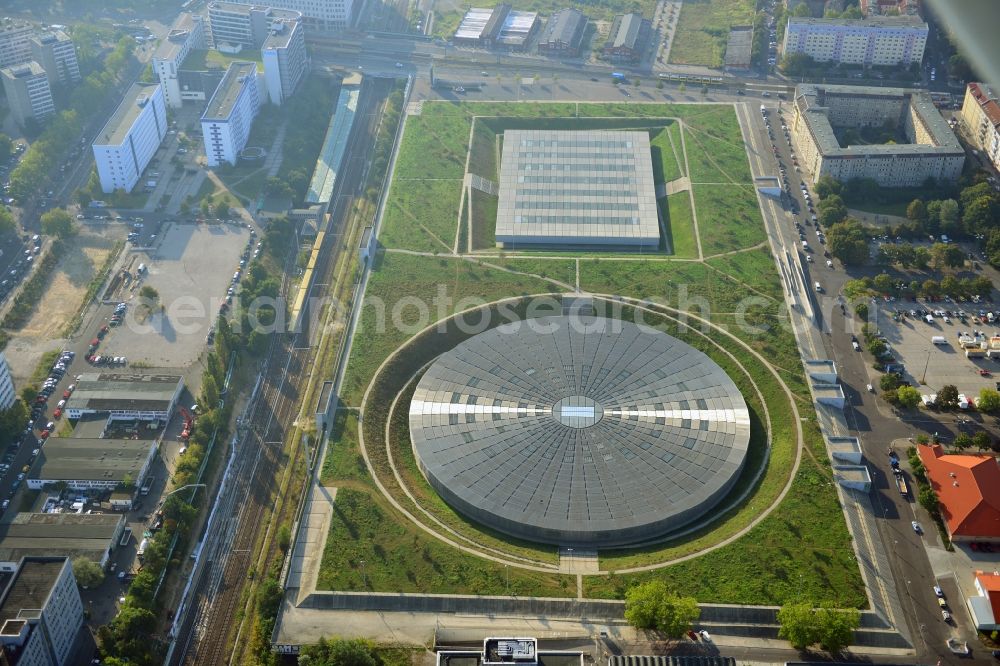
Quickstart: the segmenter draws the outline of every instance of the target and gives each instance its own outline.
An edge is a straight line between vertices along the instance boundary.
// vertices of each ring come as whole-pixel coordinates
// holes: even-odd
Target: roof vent
[[[957,478],[955,472],[949,472],[949,476],[953,478]]]
[[[148,96],[146,94],[142,94],[137,97],[136,102],[137,106],[141,107],[145,106],[148,100]]]
[[[957,481],[953,482],[953,487],[958,487],[959,485]]]

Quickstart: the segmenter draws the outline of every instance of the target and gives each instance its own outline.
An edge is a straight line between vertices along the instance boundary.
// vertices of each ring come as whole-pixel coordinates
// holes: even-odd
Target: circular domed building
[[[436,359],[420,380],[410,403],[409,426],[415,457],[427,480],[453,508],[481,523],[519,538],[568,546],[609,547],[645,541],[680,528],[704,515],[733,487],[744,465],[750,438],[750,420],[746,403],[732,379],[704,353],[662,332],[611,318],[550,316],[503,325],[470,338]]]

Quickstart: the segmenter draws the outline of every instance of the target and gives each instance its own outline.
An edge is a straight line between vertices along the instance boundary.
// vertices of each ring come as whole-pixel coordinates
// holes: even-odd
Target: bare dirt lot
[[[125,299],[129,307],[123,326],[112,330],[101,346],[108,354],[125,356],[131,366],[137,364],[160,368],[187,368],[195,362],[204,348],[208,331],[215,319],[235,270],[239,267],[240,256],[250,236],[246,228],[227,225],[203,225],[174,223],[165,229],[158,247],[148,255],[140,254],[148,272]],[[139,292],[146,284],[158,291],[158,299],[152,310],[142,304]]]
[[[65,250],[58,263],[49,286],[28,322],[11,339],[7,348],[7,357],[15,380],[30,377],[42,353],[62,346],[65,342],[63,336],[67,324],[77,313],[90,282],[103,265],[112,249],[115,240],[108,235],[93,233],[84,229],[77,237],[64,244]]]

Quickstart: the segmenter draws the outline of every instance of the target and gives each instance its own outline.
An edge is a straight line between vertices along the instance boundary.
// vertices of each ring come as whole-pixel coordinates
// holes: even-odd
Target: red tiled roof
[[[986,592],[991,604],[994,618],[995,620],[1000,619],[1000,576],[996,573],[990,573],[977,571],[976,576],[981,588]]]
[[[918,445],[918,454],[926,470],[928,478],[940,501],[941,511],[952,537],[961,536],[976,538],[989,537],[1000,537],[1000,467],[992,456],[980,455],[945,455],[940,445]]]

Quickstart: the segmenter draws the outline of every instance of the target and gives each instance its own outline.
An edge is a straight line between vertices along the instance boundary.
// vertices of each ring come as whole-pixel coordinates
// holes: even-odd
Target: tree
[[[803,76],[809,73],[815,63],[813,57],[803,53],[789,53],[783,57],[780,64],[780,68],[782,72],[789,76]]]
[[[821,200],[832,195],[841,196],[843,187],[841,183],[828,175],[822,175],[817,181],[814,187],[814,191]]]
[[[963,451],[973,445],[972,438],[968,434],[964,433],[959,433],[953,442],[953,448],[959,451]]]
[[[893,280],[887,273],[881,273],[873,278],[872,285],[877,291],[883,294],[890,294],[894,291]]]
[[[60,238],[66,238],[76,234],[76,227],[72,217],[65,209],[57,208],[47,211],[41,215],[41,226],[43,233]]]
[[[937,513],[940,505],[938,497],[932,488],[928,485],[922,487],[918,494],[918,501],[923,508],[933,515]]]
[[[985,387],[980,390],[979,397],[976,406],[979,411],[989,413],[997,411],[1000,407],[1000,391],[993,388]]]
[[[147,300],[150,304],[151,308],[159,300],[159,292],[152,286],[147,284],[142,287],[139,291],[140,297]]]
[[[832,225],[828,230],[827,239],[831,254],[845,264],[850,265],[857,265],[864,264],[867,260],[869,255],[867,235],[863,226],[855,220],[848,220]]]
[[[84,589],[91,589],[96,588],[104,581],[104,571],[99,565],[88,558],[84,557],[77,557],[73,562],[73,572],[79,586]]]
[[[808,7],[808,3],[803,3],[796,5],[790,14],[794,17],[810,17],[812,16],[810,8]]]
[[[934,243],[930,249],[930,263],[933,268],[937,270],[942,270],[946,268],[954,268],[961,267],[965,261],[965,253],[959,246],[951,244],[941,243]]]
[[[837,195],[831,195],[819,201],[817,206],[818,218],[822,226],[829,227],[835,224],[846,220],[848,216],[848,210],[841,197]]]
[[[994,220],[1000,217],[1000,199],[990,195],[974,199],[965,207],[962,218],[962,223],[967,230],[982,233],[995,226]]]
[[[992,439],[988,432],[984,430],[979,430],[972,436],[972,443],[979,451],[984,452],[990,449],[992,445]]]
[[[337,638],[329,641],[321,637],[317,645],[303,646],[297,662],[302,666],[378,666],[379,661],[374,654],[372,643],[363,639],[341,639]]]
[[[908,206],[906,212],[906,217],[910,220],[916,222],[925,223],[928,219],[928,212],[927,207],[921,199],[914,199]]]
[[[809,602],[796,602],[782,607],[778,612],[778,620],[780,624],[779,637],[789,641],[794,648],[801,650],[817,644],[834,654],[850,644],[853,637],[853,631],[860,626],[860,612],[856,609],[813,608]]]
[[[944,385],[938,390],[936,403],[943,409],[953,409],[957,407],[958,403],[958,397],[959,393],[957,389],[954,385]]]
[[[664,581],[656,579],[633,587],[626,592],[625,619],[633,626],[640,629],[653,629],[670,638],[678,638],[691,629],[693,622],[701,615],[695,599],[690,597],[681,597],[672,592]]]
[[[948,70],[951,77],[964,81],[969,79],[973,76],[971,68],[965,58],[960,54],[956,53],[948,59]]]
[[[879,382],[881,390],[886,391],[899,388],[902,381],[898,375],[894,373],[887,373],[882,375]]]
[[[0,161],[5,161],[10,158],[13,152],[13,143],[10,137],[6,134],[0,133]]]
[[[215,213],[217,218],[224,219],[228,219],[230,210],[230,206],[228,198],[224,197],[220,201],[215,207]]]
[[[901,386],[896,389],[897,398],[897,402],[899,406],[910,410],[920,404],[921,396],[919,390],[911,386]]]

